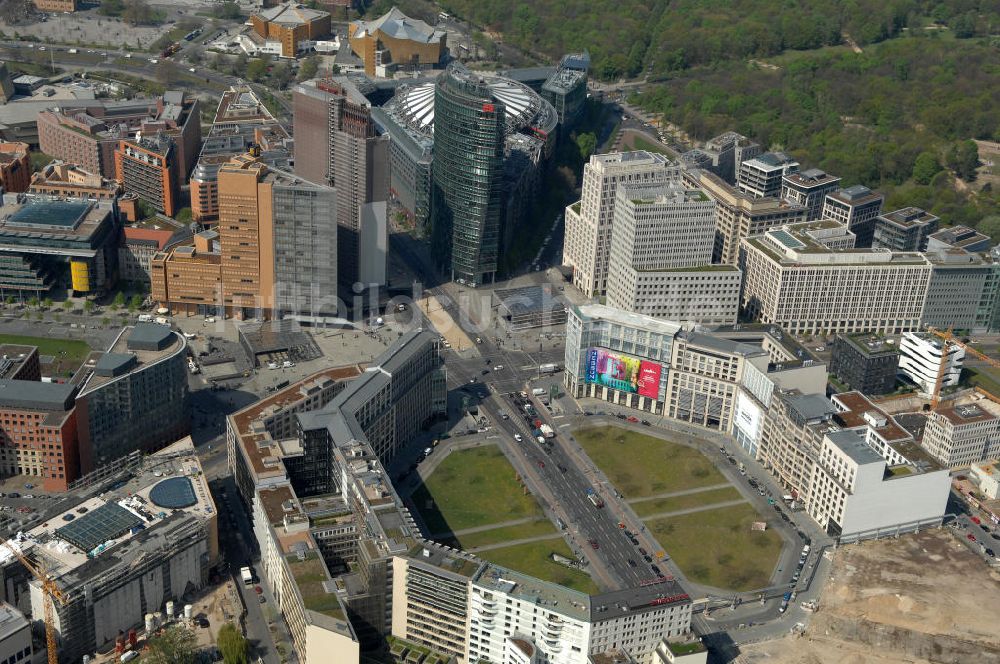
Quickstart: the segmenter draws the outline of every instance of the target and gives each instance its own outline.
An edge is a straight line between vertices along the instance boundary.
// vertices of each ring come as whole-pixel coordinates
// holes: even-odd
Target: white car
[[[515,433],[513,437],[516,442],[522,442],[523,439],[521,435],[517,433]]]
[[[211,324],[216,322],[216,321],[214,317],[207,317],[204,322],[207,324]]]
[[[127,59],[129,59],[133,56],[132,55],[131,53],[127,53],[123,56]]]
[[[184,332],[183,335],[185,338],[190,340],[196,338],[196,334],[187,332]]]
[[[293,362],[289,361],[284,361],[282,364],[282,368],[292,368],[296,365]]]
[[[267,364],[269,370],[274,370],[278,369],[278,364],[275,362],[268,362],[268,366]]]
[[[154,65],[158,64],[158,60],[156,59],[150,59],[149,63]]]
[[[189,67],[189,72],[194,73],[196,72],[196,68],[192,67],[190,69]]]
[[[493,368],[494,371],[498,371],[503,370],[504,366],[502,365],[495,365]]]

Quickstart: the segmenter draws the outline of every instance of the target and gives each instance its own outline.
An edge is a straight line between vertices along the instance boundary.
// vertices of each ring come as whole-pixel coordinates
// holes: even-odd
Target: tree
[[[133,312],[137,310],[142,306],[143,298],[138,294],[134,294],[131,298],[129,302],[129,310]]]
[[[188,223],[192,221],[193,217],[192,211],[190,207],[184,207],[179,210],[175,216],[176,220],[183,223]]]
[[[216,17],[221,19],[232,20],[238,19],[242,16],[238,2],[228,2],[228,1],[216,6],[215,11]]]
[[[597,141],[596,136],[592,133],[585,133],[578,136],[576,141],[582,161],[587,161],[597,148]]]
[[[217,639],[217,643],[225,664],[247,664],[248,660],[247,652],[248,648],[246,639],[232,623],[227,623],[220,628]]]
[[[101,318],[101,325],[105,327],[109,326],[111,322],[111,319],[106,316]]]
[[[930,184],[931,180],[942,169],[936,157],[933,153],[925,151],[919,154],[914,163],[912,171],[912,177],[917,184],[924,185]]]
[[[319,67],[319,57],[315,55],[311,55],[304,59],[300,65],[298,75],[298,80],[303,81],[309,80],[316,77]]]
[[[960,178],[968,182],[973,182],[976,178],[976,172],[979,165],[978,147],[974,141],[970,140],[956,142],[949,151],[947,158],[947,164],[956,174]]]
[[[157,64],[156,77],[159,82],[168,87],[174,84],[178,78],[178,68],[176,63],[170,59],[163,59]]]
[[[193,664],[196,660],[196,638],[194,633],[185,627],[176,625],[168,628],[160,634],[150,639],[147,643],[147,651],[142,660],[149,664]]]
[[[87,299],[84,303],[84,311],[89,314],[94,310],[95,306],[94,301]]]
[[[99,14],[107,16],[119,16],[123,14],[125,8],[123,0],[101,0],[98,12]]]
[[[62,303],[62,307],[66,312],[70,311],[73,307],[73,302],[67,299]]]
[[[984,218],[977,224],[976,229],[980,232],[991,237],[995,241],[1000,241],[1000,215],[992,215]]]
[[[15,300],[14,296],[8,295],[5,299],[5,304],[9,306],[14,304]]]
[[[113,305],[119,308],[123,307],[126,303],[126,299],[125,294],[121,291],[119,291],[113,300]]]
[[[152,22],[153,13],[148,4],[143,0],[125,0],[122,16],[126,22],[135,26]]]
[[[53,304],[53,300],[49,297],[45,297],[43,301],[42,302],[42,307],[46,309],[48,309],[52,308]]]
[[[39,301],[38,297],[34,296],[32,296],[28,301],[28,305],[31,307],[37,307],[39,303]]]
[[[256,82],[261,81],[267,73],[268,63],[267,61],[261,58],[255,58],[250,61],[246,68],[246,77]]]

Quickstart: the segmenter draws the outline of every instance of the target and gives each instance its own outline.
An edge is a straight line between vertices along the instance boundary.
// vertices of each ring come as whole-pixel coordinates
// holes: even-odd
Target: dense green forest
[[[661,84],[652,86],[636,99],[647,109],[659,111],[700,140],[733,128],[769,147],[788,149],[804,163],[843,176],[845,184],[860,183],[887,190],[891,203],[912,203],[940,213],[948,223],[977,223],[982,217],[995,214],[1000,203],[992,190],[976,197],[956,192],[946,176],[936,177],[947,167],[968,181],[975,178],[975,154],[967,139],[1000,140],[1000,45],[986,40],[957,40],[946,35],[896,38],[867,48],[860,54],[845,49],[798,53],[769,60],[778,67],[736,61],[686,71]]]
[[[567,51],[590,50],[598,77],[607,79],[639,75],[646,67],[654,77],[684,68],[735,59],[767,57],[789,49],[811,49],[841,43],[846,35],[862,46],[893,37],[909,26],[919,27],[929,22],[950,27],[960,38],[990,34],[1000,25],[1000,4],[995,0],[702,0],[619,0],[615,2],[596,2],[592,0],[562,0],[558,2],[538,2],[534,0],[439,0],[439,4],[455,15],[502,34],[504,40],[526,50],[556,58]]]

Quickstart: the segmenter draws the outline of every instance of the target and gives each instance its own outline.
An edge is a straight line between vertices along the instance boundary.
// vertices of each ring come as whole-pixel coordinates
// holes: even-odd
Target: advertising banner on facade
[[[644,361],[604,349],[590,348],[588,352],[587,370],[585,380],[589,383],[596,383],[616,390],[639,394],[654,399],[658,399],[661,367],[658,363]]]

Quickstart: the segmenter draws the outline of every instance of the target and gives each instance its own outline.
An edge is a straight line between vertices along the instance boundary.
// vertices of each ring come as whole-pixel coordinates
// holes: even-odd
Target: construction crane
[[[3,542],[3,546],[10,551],[39,582],[41,587],[46,637],[47,660],[49,664],[59,664],[54,619],[53,597],[62,605],[66,605],[67,599],[43,565],[31,562],[19,549],[7,542]]]
[[[944,332],[928,325],[928,332],[942,339],[942,355],[941,362],[935,384],[931,405],[932,410],[936,408],[939,404],[944,375],[947,367],[947,347],[948,343],[952,343],[963,349],[967,353],[988,364],[989,366],[1000,369],[1000,362],[990,357],[955,338],[951,326]]]

